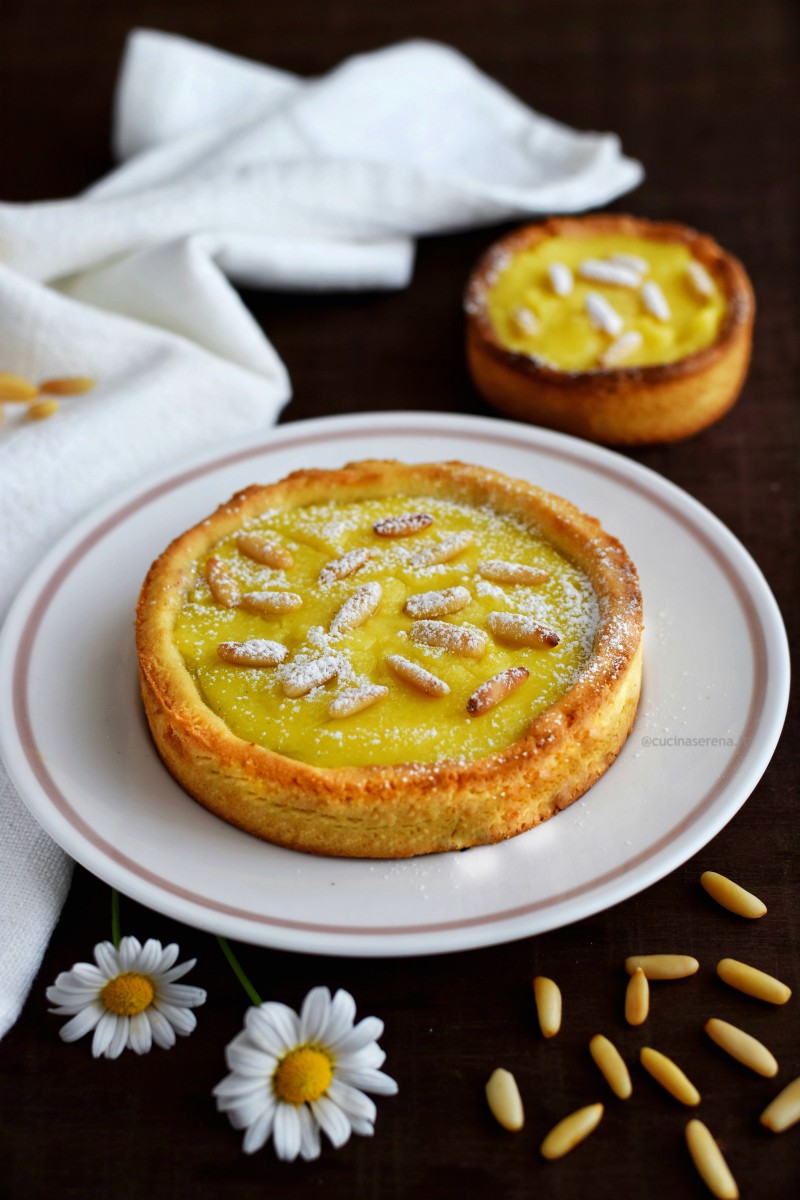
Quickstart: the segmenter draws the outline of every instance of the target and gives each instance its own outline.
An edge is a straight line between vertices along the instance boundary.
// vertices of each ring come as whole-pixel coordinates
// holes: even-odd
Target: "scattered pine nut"
[[[641,257],[636,255],[625,253],[615,253],[608,256],[609,261],[625,266],[643,276],[649,272],[650,268],[648,261]]]
[[[730,986],[753,997],[778,1005],[785,1004],[791,996],[791,990],[788,986],[772,976],[753,967],[732,958],[724,958],[717,964],[717,975]]]
[[[270,667],[278,665],[283,662],[288,653],[287,647],[281,643],[265,639],[252,639],[242,642],[224,642],[218,645],[217,654],[220,659],[233,665],[249,667]]]
[[[261,591],[241,594],[240,607],[251,613],[267,616],[276,616],[295,611],[301,607],[303,603],[302,597],[296,593],[275,591]]]
[[[687,279],[691,289],[699,300],[706,300],[712,297],[714,290],[712,278],[704,266],[698,262],[693,260],[687,267],[686,272]]]
[[[580,263],[578,273],[582,279],[611,285],[632,288],[638,288],[641,282],[641,274],[627,265],[616,260],[587,258]]]
[[[237,542],[237,547],[241,553],[257,562],[274,568],[288,570],[293,566],[294,560],[290,551],[273,538],[253,533],[239,535]]]
[[[565,264],[558,262],[553,262],[548,269],[548,275],[551,286],[555,294],[561,297],[565,297],[570,294],[573,289],[574,283],[573,275],[571,271]]]
[[[494,708],[526,682],[529,677],[529,670],[524,667],[512,667],[491,677],[478,687],[470,696],[466,705],[467,713],[472,716],[480,716]]]
[[[412,556],[409,562],[410,567],[414,569],[424,568],[450,561],[472,545],[474,539],[472,534],[468,530],[443,538],[438,542],[428,546]]]
[[[591,292],[586,296],[585,305],[586,312],[592,325],[598,330],[616,338],[622,333],[624,326],[623,318],[603,296],[596,292]]]
[[[685,1130],[686,1143],[695,1166],[702,1179],[713,1195],[720,1200],[739,1200],[739,1190],[717,1143],[704,1123],[695,1117],[687,1123]]]
[[[762,1113],[759,1119],[761,1124],[775,1133],[783,1132],[790,1127],[800,1121],[800,1076],[791,1082],[776,1096]]]
[[[714,1042],[729,1055],[761,1076],[772,1077],[778,1073],[778,1063],[769,1050],[758,1040],[737,1027],[721,1019],[711,1018],[706,1022],[705,1031]]]
[[[678,1101],[688,1106],[697,1106],[700,1102],[700,1094],[685,1074],[670,1058],[658,1051],[649,1047],[643,1047],[640,1052],[640,1061],[642,1065],[655,1080]]]
[[[629,330],[616,339],[600,356],[599,361],[600,365],[605,368],[615,367],[622,364],[641,349],[642,343],[642,336],[637,330]]]
[[[206,562],[206,576],[214,601],[224,607],[233,608],[238,606],[241,600],[241,596],[238,587],[228,571],[222,559],[212,555]]]
[[[408,683],[429,696],[443,696],[449,694],[450,689],[447,683],[418,664],[398,654],[386,655],[385,662],[397,677]]]
[[[594,1131],[602,1118],[605,1109],[602,1103],[596,1103],[577,1110],[560,1121],[546,1136],[540,1147],[540,1152],[545,1159],[554,1160],[564,1156]]]
[[[60,406],[57,400],[51,399],[30,404],[27,410],[27,418],[31,420],[42,420],[50,418],[58,411]]]
[[[647,979],[651,981],[658,980],[671,980],[685,978],[695,974],[699,968],[699,963],[695,958],[686,955],[662,954],[629,956],[625,961],[625,969],[629,975],[633,975],[637,967],[641,967]]]
[[[413,619],[426,618],[436,618],[462,611],[471,601],[471,595],[467,588],[460,586],[456,586],[438,591],[429,591],[409,596],[404,605],[403,611]]]
[[[700,882],[704,889],[718,904],[737,915],[752,919],[760,918],[767,913],[767,907],[760,899],[728,878],[714,871],[706,871],[701,875]]]
[[[324,586],[348,577],[363,567],[373,554],[369,548],[357,548],[348,552],[337,559],[329,562],[321,569],[318,582]]]
[[[328,716],[332,718],[342,718],[352,715],[372,706],[388,694],[388,688],[381,685],[368,684],[349,689],[333,699],[328,709]]]
[[[340,668],[339,659],[333,656],[324,656],[310,661],[299,664],[289,670],[283,680],[283,690],[286,697],[297,698],[306,695],[315,688],[329,682],[338,675]]]
[[[516,1081],[512,1073],[502,1068],[498,1068],[493,1071],[485,1087],[486,1097],[490,1111],[501,1126],[510,1131],[519,1131],[524,1126],[524,1110]]]
[[[669,304],[660,286],[653,280],[647,282],[642,286],[641,293],[642,301],[647,312],[661,322],[668,322],[672,315]]]
[[[486,651],[487,643],[485,635],[479,630],[465,626],[455,625],[444,621],[430,620],[421,620],[414,623],[409,630],[409,640],[418,644],[440,647],[450,653],[476,659],[482,658]]]
[[[39,384],[39,391],[44,394],[63,396],[81,395],[93,390],[96,385],[95,380],[90,377],[63,377],[47,379]]]
[[[541,1031],[545,1038],[550,1038],[556,1035],[560,1030],[562,1017],[562,996],[558,985],[551,979],[539,976],[534,979],[533,986],[538,1018]]]
[[[331,621],[330,630],[331,634],[343,634],[361,626],[378,611],[382,598],[382,589],[380,584],[376,582],[370,582],[359,587],[339,608]]]
[[[412,536],[430,527],[433,523],[434,518],[428,514],[418,513],[409,513],[386,518],[373,524],[373,530],[377,536],[388,538],[398,538]]]
[[[649,1013],[649,985],[644,970],[638,966],[633,973],[626,988],[625,1005],[625,1018],[628,1024],[636,1026],[644,1023]]]
[[[629,1071],[619,1052],[610,1040],[603,1035],[597,1034],[591,1040],[589,1046],[592,1057],[614,1094],[621,1099],[628,1099],[632,1093],[632,1085]]]
[[[511,320],[519,333],[526,336],[535,336],[539,330],[539,323],[534,313],[528,308],[524,306],[518,306],[511,312]]]
[[[0,372],[0,401],[27,403],[38,395],[39,389],[27,379],[17,374],[10,372]]]
[[[546,583],[550,577],[546,571],[520,563],[516,563],[503,560],[491,560],[482,562],[477,565],[477,572],[486,579],[490,581],[512,584],[526,584],[535,586]]]
[[[486,619],[486,624],[490,631],[496,638],[516,644],[530,646],[541,649],[553,649],[561,640],[561,636],[556,631],[528,616],[506,612],[490,612]]]

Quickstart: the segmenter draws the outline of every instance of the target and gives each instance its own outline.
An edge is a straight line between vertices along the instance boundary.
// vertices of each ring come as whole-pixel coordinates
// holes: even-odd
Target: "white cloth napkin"
[[[156,31],[136,31],[129,38],[117,91],[114,142],[121,166],[76,200],[0,206],[0,368],[34,379],[75,374],[96,377],[96,391],[65,401],[56,417],[38,424],[10,414],[0,430],[0,529],[3,541],[0,618],[37,559],[79,516],[143,474],[226,438],[262,433],[291,394],[287,370],[228,282],[279,289],[400,288],[411,281],[414,237],[524,216],[597,207],[639,184],[642,168],[622,155],[615,135],[580,134],[532,111],[447,46],[414,41],[350,59],[320,79],[307,80]],[[69,888],[71,864],[29,817],[4,771],[0,771],[0,1037],[15,1022]]]

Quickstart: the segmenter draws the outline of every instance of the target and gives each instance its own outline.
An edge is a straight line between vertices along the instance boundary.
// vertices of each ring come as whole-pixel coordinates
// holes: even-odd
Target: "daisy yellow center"
[[[319,1099],[325,1093],[333,1078],[333,1064],[329,1055],[321,1048],[311,1045],[304,1045],[294,1049],[284,1056],[273,1074],[273,1087],[276,1097],[280,1100],[296,1106]]]
[[[120,975],[109,981],[101,991],[100,997],[108,1010],[120,1016],[134,1016],[146,1010],[154,998],[154,989],[151,980],[147,977],[138,973],[128,972]]]

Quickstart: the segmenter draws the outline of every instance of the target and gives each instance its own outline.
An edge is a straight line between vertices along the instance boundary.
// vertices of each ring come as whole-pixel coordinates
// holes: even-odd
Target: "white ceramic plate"
[[[436,953],[508,941],[575,921],[633,895],[681,864],[714,836],[746,800],[768,763],[780,733],[788,696],[788,648],[779,610],[757,567],[739,543],[708,511],[661,477],[609,451],[548,431],[480,418],[399,413],[323,419],[272,430],[261,444],[238,444],[141,485],[80,525],[47,556],[14,603],[0,645],[1,744],[9,771],[34,816],[63,848],[95,874],[141,902],[181,921],[251,943],[325,954],[384,956]],[[172,539],[246,484],[273,481],[294,469],[389,455],[410,462],[457,458],[494,467],[562,494],[595,516],[622,541],[638,566],[646,602],[645,687],[635,728],[616,763],[582,800],[540,827],[500,845],[397,862],[316,858],[267,845],[225,824],[194,803],[167,774],[151,744],[138,698],[133,632],[133,607],[148,565]]]

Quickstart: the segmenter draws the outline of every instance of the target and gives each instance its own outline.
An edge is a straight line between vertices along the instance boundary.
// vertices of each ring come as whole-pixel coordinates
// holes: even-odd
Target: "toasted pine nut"
[[[300,608],[303,602],[301,596],[291,592],[269,591],[251,592],[242,594],[240,600],[240,607],[251,613],[267,616],[275,616],[294,611]]]
[[[718,904],[737,915],[752,919],[759,918],[766,914],[767,908],[759,898],[724,876],[716,872],[706,871],[701,876],[700,882],[704,889]]]
[[[602,1103],[596,1103],[577,1110],[563,1119],[548,1133],[540,1147],[540,1152],[545,1159],[552,1160],[561,1158],[592,1133],[602,1118],[605,1109]]]
[[[696,1088],[680,1068],[667,1056],[649,1047],[643,1047],[640,1052],[640,1062],[650,1075],[676,1099],[687,1106],[695,1106],[700,1103],[700,1095]]]
[[[376,582],[370,582],[359,587],[339,608],[331,621],[330,630],[331,634],[339,634],[346,633],[361,626],[379,610],[382,597],[382,589],[380,584]]]
[[[494,708],[526,682],[530,673],[526,667],[512,667],[491,677],[478,687],[470,696],[466,705],[467,713],[471,716],[479,716]]]
[[[489,581],[513,584],[525,584],[537,586],[547,582],[550,577],[548,573],[544,571],[526,564],[503,560],[489,560],[478,563],[477,568],[478,573]]]
[[[338,675],[340,668],[340,660],[334,656],[323,656],[316,659],[295,665],[285,675],[283,681],[283,690],[285,695],[292,698],[297,698],[305,695],[314,689],[327,683]]]
[[[603,1035],[597,1034],[591,1040],[589,1046],[590,1052],[594,1061],[600,1070],[614,1094],[621,1099],[628,1099],[632,1093],[632,1085],[628,1069],[619,1052],[610,1040]]]
[[[239,605],[241,597],[238,587],[228,571],[222,559],[212,555],[206,562],[206,577],[213,597],[216,603],[228,608],[234,608]]]
[[[534,336],[539,332],[539,322],[535,314],[530,308],[521,305],[514,308],[511,314],[511,321],[517,332],[523,335]]]
[[[43,420],[52,417],[58,411],[60,406],[57,400],[45,400],[30,404],[27,410],[27,418],[31,420]]]
[[[373,530],[377,536],[388,538],[400,538],[414,535],[431,526],[433,522],[433,517],[427,514],[419,513],[408,513],[386,518],[373,524]]]
[[[472,545],[474,539],[472,534],[468,530],[443,538],[438,542],[428,546],[411,557],[409,564],[412,569],[424,568],[450,561]]]
[[[39,391],[44,394],[63,396],[81,395],[93,390],[95,386],[95,380],[90,377],[63,377],[47,379],[39,384]]]
[[[629,975],[633,974],[637,967],[641,967],[648,980],[671,980],[684,978],[695,974],[699,968],[699,963],[695,958],[685,955],[661,954],[652,955],[637,955],[628,957],[625,961],[625,968]]]
[[[714,286],[710,275],[704,266],[694,259],[688,264],[686,272],[689,285],[699,299],[706,300],[713,296]]]
[[[369,548],[362,547],[351,550],[337,559],[328,562],[321,570],[319,576],[319,584],[327,585],[348,577],[363,567],[373,554]]]
[[[733,1025],[721,1019],[713,1018],[706,1021],[705,1030],[712,1040],[732,1057],[758,1074],[767,1077],[772,1077],[778,1073],[778,1063],[769,1050],[755,1038]]]
[[[438,620],[421,620],[414,623],[409,630],[409,640],[418,644],[440,647],[450,653],[470,658],[479,659],[486,653],[487,643],[485,635],[479,630],[466,626],[461,626]]]
[[[397,677],[410,684],[427,695],[434,696],[441,696],[449,694],[450,689],[448,684],[418,664],[398,654],[386,655],[385,662]]]
[[[551,649],[560,643],[561,637],[556,631],[528,616],[506,612],[490,612],[486,619],[486,625],[495,637],[519,645],[532,646],[539,649]]]
[[[388,694],[388,688],[384,686],[371,684],[349,689],[333,699],[328,710],[328,716],[332,718],[341,718],[352,715],[370,707]]]
[[[512,1073],[502,1068],[496,1068],[490,1077],[485,1088],[487,1101],[492,1114],[501,1126],[510,1131],[519,1131],[524,1126],[524,1110],[516,1081]]]
[[[776,1096],[762,1113],[759,1119],[762,1125],[776,1133],[782,1132],[789,1128],[800,1120],[800,1076],[791,1082]]]
[[[756,998],[778,1005],[785,1004],[791,996],[791,989],[785,984],[766,973],[732,958],[724,958],[717,965],[718,976],[725,982],[736,989]]]
[[[217,654],[220,659],[234,665],[249,667],[269,667],[278,665],[283,662],[289,652],[282,643],[265,639],[252,639],[244,642],[224,642],[219,644],[217,648]]]
[[[630,979],[626,988],[625,1005],[625,1018],[628,1024],[635,1026],[643,1024],[649,1013],[649,986],[647,977],[641,967],[637,967]]]
[[[620,365],[641,349],[643,338],[636,330],[630,330],[623,333],[600,355],[599,362],[602,367],[608,368]]]
[[[697,1170],[707,1187],[718,1200],[739,1200],[739,1190],[717,1143],[704,1123],[695,1118],[686,1123],[685,1136],[688,1149]]]
[[[550,1038],[556,1035],[560,1030],[562,1017],[562,996],[558,985],[552,980],[546,977],[537,976],[533,982],[533,986],[538,1018],[541,1031],[545,1038]]]
[[[436,618],[452,614],[463,610],[472,600],[470,593],[464,586],[457,586],[437,591],[431,591],[419,593],[409,596],[404,605],[403,611],[413,619],[428,618]]]
[[[275,539],[270,537],[253,533],[239,535],[237,542],[237,547],[241,553],[258,562],[274,568],[288,570],[293,566],[294,560],[290,551]]]
[[[38,394],[39,389],[27,379],[17,374],[10,372],[0,372],[0,400],[5,401],[26,403],[35,398]]]

